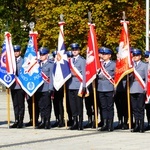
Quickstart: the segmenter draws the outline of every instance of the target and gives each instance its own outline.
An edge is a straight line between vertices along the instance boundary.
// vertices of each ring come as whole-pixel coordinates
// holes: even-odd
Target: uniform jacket
[[[141,87],[141,86],[135,77],[133,73],[130,75],[130,92],[131,94],[136,93],[142,93],[146,91]],[[146,84],[147,82],[147,77],[148,69],[148,65],[145,63],[141,61],[140,61],[135,69],[136,69],[136,70],[144,81],[145,81]]]
[[[16,70],[18,71],[15,71],[19,73],[20,68],[21,69],[23,62],[23,58],[21,57],[20,56],[16,63]],[[10,89],[21,89],[21,87],[17,81],[17,79],[10,87]],[[17,73],[16,76],[18,76]]]
[[[85,88],[85,63],[86,63],[84,58],[80,56],[78,56],[74,64],[74,65],[77,69],[83,76],[84,78],[83,77],[84,82],[83,80],[83,85]],[[79,80],[73,73],[72,71],[72,77],[68,80],[67,85],[68,85],[68,89],[79,89],[80,87],[81,82]],[[72,57],[71,59],[73,59]]]
[[[53,91],[54,90],[53,87],[53,80],[52,76],[53,66],[53,62],[49,60],[48,60],[42,65],[41,69],[44,74],[50,79],[50,83],[47,83],[45,80],[44,82],[39,88],[37,91],[38,92],[45,92],[50,90]]]
[[[102,92],[106,92],[113,91],[114,90],[114,86],[101,72],[98,74],[97,85],[97,91]],[[105,69],[109,75],[113,78],[114,78],[115,67],[116,65],[114,61],[110,60],[109,62],[105,67]]]

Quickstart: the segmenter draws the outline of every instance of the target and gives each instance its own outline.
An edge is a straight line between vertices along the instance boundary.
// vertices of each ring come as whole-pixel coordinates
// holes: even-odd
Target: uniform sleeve
[[[54,63],[50,63],[50,68],[49,77],[50,77],[49,90],[50,90],[54,91],[53,82],[53,76],[52,78],[53,71]]]

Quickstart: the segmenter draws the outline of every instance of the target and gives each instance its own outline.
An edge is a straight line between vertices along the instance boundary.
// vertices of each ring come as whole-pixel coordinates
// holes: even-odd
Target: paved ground
[[[149,149],[149,145],[150,132],[148,131],[144,133],[132,133],[128,130],[125,131],[121,130],[116,130],[112,132],[102,132],[98,131],[95,129],[86,129],[82,131],[72,131],[68,130],[64,127],[65,128],[53,128],[49,130],[39,129],[34,129],[31,127],[20,129],[8,129],[7,122],[7,97],[5,92],[0,92],[0,149],[5,150],[43,150],[47,149],[54,150],[90,150],[142,150],[140,149],[145,150]],[[14,116],[12,107],[12,103],[10,103],[10,119],[12,124],[14,120]],[[26,109],[24,122],[28,122],[28,116],[27,107],[26,105]],[[54,115],[52,111],[52,122],[54,122]],[[86,114],[84,110],[85,117],[84,117],[86,121]],[[115,122],[116,120],[116,111],[115,113]]]

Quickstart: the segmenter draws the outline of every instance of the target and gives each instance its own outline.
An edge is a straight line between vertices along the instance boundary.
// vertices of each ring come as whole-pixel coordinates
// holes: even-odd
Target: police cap
[[[73,56],[72,51],[68,51],[66,52],[68,57],[72,57]]]
[[[40,47],[39,51],[40,55],[45,55],[49,53],[49,49],[45,47]]]
[[[72,50],[76,50],[80,49],[80,48],[78,43],[72,43],[70,46]]]
[[[14,45],[13,48],[14,48],[14,52],[20,51],[21,50],[21,46],[19,45]]]
[[[134,56],[142,55],[142,51],[140,49],[134,48],[132,50],[133,57]]]
[[[102,47],[100,48],[101,50],[102,52],[103,50],[102,54],[113,54],[113,51],[110,49],[106,47]]]
[[[145,51],[144,56],[146,58],[148,58],[150,54],[150,51]]]

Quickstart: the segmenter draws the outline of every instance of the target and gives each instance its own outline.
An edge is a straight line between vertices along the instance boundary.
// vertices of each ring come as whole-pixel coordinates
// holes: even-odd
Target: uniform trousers
[[[58,118],[59,120],[59,116],[64,117],[64,113],[63,102],[63,90],[58,90],[60,91],[55,91],[54,94],[53,104],[54,106],[54,112],[57,120]]]
[[[75,117],[79,115],[79,116],[83,117],[83,98],[78,96],[78,90],[69,90],[69,98],[70,106],[73,118],[74,117]]]
[[[41,118],[50,119],[51,115],[51,111],[52,107],[51,102],[51,98],[50,100],[51,92],[50,94],[47,90],[46,92],[36,92],[36,99],[38,102],[39,111],[41,116]]]
[[[102,108],[102,115],[103,119],[113,119],[114,115],[114,104],[113,95],[113,91],[109,91],[111,92],[98,92],[99,99],[101,110]]]
[[[25,106],[25,92],[21,89],[11,89],[11,94],[13,105],[15,117],[15,120],[19,120],[19,116],[20,117],[23,119],[24,118]]]
[[[32,107],[33,109],[32,104],[32,97],[29,97],[27,100],[28,105],[28,109],[30,121],[33,121],[33,111]],[[35,101],[35,122],[38,123],[39,113],[38,103],[36,99]]]
[[[117,110],[117,114],[120,121],[124,116],[124,118],[128,118],[128,111],[127,100],[127,96],[126,92],[120,91],[122,92],[119,91],[118,93],[117,91],[114,97],[114,99],[116,106]]]
[[[145,98],[146,98],[144,93],[136,93],[134,94],[130,94],[131,99],[132,111],[135,119],[138,120],[143,120],[144,118],[144,114],[145,102]]]

